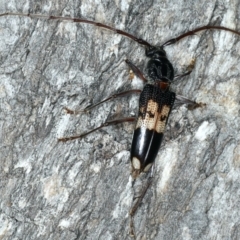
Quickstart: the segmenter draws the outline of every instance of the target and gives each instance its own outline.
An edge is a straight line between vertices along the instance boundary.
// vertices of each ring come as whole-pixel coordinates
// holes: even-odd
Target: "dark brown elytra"
[[[240,36],[240,32],[221,26],[203,26],[187,32],[169,40],[159,46],[153,46],[145,40],[136,37],[126,32],[101,23],[80,18],[75,18],[55,16],[49,16],[34,14],[12,13],[2,13],[0,17],[5,16],[22,16],[36,18],[42,18],[52,20],[63,20],[94,25],[98,27],[104,28],[129,38],[146,48],[146,57],[151,58],[148,62],[146,72],[149,74],[145,77],[141,70],[128,60],[126,62],[136,76],[142,80],[146,84],[143,90],[138,89],[134,89],[114,94],[99,102],[81,111],[76,112],[70,109],[65,108],[68,114],[75,114],[81,112],[87,112],[99,105],[114,98],[126,96],[135,93],[141,93],[139,114],[137,127],[134,132],[132,147],[131,149],[132,175],[134,179],[142,172],[148,172],[154,162],[156,156],[161,144],[163,136],[163,132],[173,105],[175,100],[182,104],[187,104],[191,110],[204,104],[194,102],[181,96],[176,95],[170,91],[170,84],[176,79],[190,74],[191,70],[183,74],[175,76],[172,65],[168,59],[164,50],[165,46],[171,45],[176,43],[182,39],[204,30],[222,30],[231,32]],[[137,119],[133,117],[125,117],[106,122],[94,129],[83,134],[69,137],[63,137],[57,140],[64,142],[84,137],[89,134],[109,125],[113,125],[125,122],[133,122]],[[134,236],[134,231],[133,218],[142,200],[152,181],[152,176],[151,174],[149,180],[136,200],[130,211],[130,233]],[[151,122],[153,118],[158,118],[152,126]],[[158,129],[156,126],[157,124],[162,124]]]

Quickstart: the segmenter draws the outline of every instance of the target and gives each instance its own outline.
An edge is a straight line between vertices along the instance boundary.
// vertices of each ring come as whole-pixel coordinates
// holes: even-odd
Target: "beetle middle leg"
[[[82,110],[77,110],[77,111],[69,109],[70,108],[64,107],[65,111],[66,109],[67,114],[74,114],[87,113],[92,109],[106,102],[116,98],[119,97],[121,97],[129,95],[135,93],[139,93],[142,91],[139,89],[133,89],[125,91],[118,93],[116,93],[95,104],[91,105],[87,107]]]
[[[206,104],[201,102],[199,102],[199,103],[189,99],[185,97],[180,95],[176,95],[176,99],[175,102],[174,107],[178,107],[184,104],[186,104],[188,109],[189,110],[193,110],[197,108],[206,106]]]

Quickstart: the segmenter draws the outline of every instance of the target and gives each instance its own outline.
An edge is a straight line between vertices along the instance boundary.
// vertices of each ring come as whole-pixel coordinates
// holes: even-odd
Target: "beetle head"
[[[164,49],[163,50],[163,46],[149,46],[151,47],[146,47],[145,53],[147,57],[151,58],[152,59],[156,59],[162,57],[166,57],[166,53]]]

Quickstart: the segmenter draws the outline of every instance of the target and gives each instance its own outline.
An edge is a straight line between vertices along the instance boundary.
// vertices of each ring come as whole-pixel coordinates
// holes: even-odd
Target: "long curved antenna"
[[[7,12],[0,14],[0,17],[5,16],[24,16],[32,18],[46,19],[53,20],[62,20],[75,22],[80,23],[84,23],[93,25],[107,29],[121,35],[125,36],[142,45],[147,47],[151,47],[152,45],[146,41],[140,38],[138,38],[133,35],[119,29],[97,22],[94,21],[81,18],[76,18],[57,16],[51,16],[36,14],[24,13],[20,13]],[[220,26],[212,26],[206,25],[187,32],[175,38],[173,38],[167,41],[163,44],[162,43],[162,47],[174,44],[180,40],[188,36],[194,35],[196,33],[200,31],[207,30],[222,30],[231,32],[235,34],[240,35],[240,32],[236,31],[235,30]]]
[[[22,13],[18,13],[6,12],[2,14],[0,14],[0,17],[5,16],[23,16],[33,18],[45,19],[54,20],[62,20],[75,22],[80,23],[84,23],[94,25],[98,27],[101,27],[112,31],[116,33],[127,37],[133,40],[141,45],[149,47],[152,45],[148,43],[148,42],[140,38],[138,38],[133,35],[119,29],[114,28],[110,26],[97,22],[94,21],[81,18],[76,18],[57,16],[49,16],[45,15],[33,14],[27,13],[29,14]]]
[[[236,31],[235,30],[220,26],[202,26],[204,27],[200,27],[195,29],[191,31],[189,31],[175,38],[171,39],[167,41],[162,45],[163,47],[166,46],[174,44],[180,40],[188,36],[193,35],[197,32],[205,30],[222,30],[231,32],[235,34],[240,35],[240,32]]]

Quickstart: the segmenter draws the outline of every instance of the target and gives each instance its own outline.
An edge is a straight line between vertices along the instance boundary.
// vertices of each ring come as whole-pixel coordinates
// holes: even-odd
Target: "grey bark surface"
[[[64,107],[79,110],[116,92],[141,86],[141,82],[129,81],[129,70],[124,61],[127,57],[143,70],[146,62],[144,48],[127,38],[93,26],[62,21],[47,20],[22,17],[0,17],[0,148],[1,169],[0,174],[1,193],[0,198],[0,239],[129,239],[129,220],[128,213],[131,207],[133,191],[130,173],[130,148],[134,124],[126,123],[102,129],[79,140],[63,143],[56,141],[59,137],[79,134],[98,126],[107,119],[125,116],[136,116],[138,111],[138,96],[131,96],[105,103],[87,114],[81,114],[76,116],[68,115],[63,111]],[[136,239],[240,239],[240,119],[239,114],[240,64],[240,37],[227,32],[207,31],[188,38],[172,46],[166,47],[168,58],[173,64],[176,73],[182,73],[192,59],[196,58],[196,66],[191,75],[180,80],[171,86],[176,93],[197,101],[206,103],[206,107],[190,111],[184,106],[174,109],[170,117],[165,138],[156,160],[154,180],[135,216]],[[200,26],[211,24],[218,25],[240,30],[240,9],[238,1],[145,1],[84,1],[1,1],[0,12],[26,12],[50,15],[81,17],[98,21],[127,31],[152,43],[158,45],[182,33]]]

